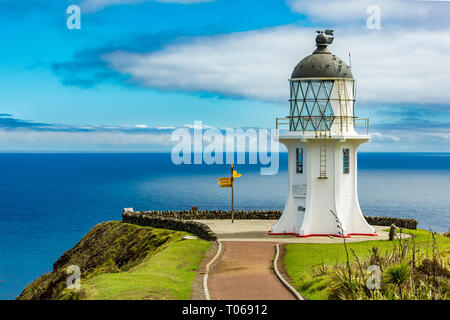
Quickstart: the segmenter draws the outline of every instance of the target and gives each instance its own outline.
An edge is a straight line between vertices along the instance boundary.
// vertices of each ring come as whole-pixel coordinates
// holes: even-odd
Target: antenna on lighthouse
[[[349,67],[351,70],[352,66],[351,58],[351,54],[349,51]]]

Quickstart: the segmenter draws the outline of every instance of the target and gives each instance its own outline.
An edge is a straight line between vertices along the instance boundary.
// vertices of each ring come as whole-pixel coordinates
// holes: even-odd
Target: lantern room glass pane
[[[313,113],[315,101],[306,101],[305,103],[307,110],[307,115],[311,116],[312,114],[313,116]]]
[[[324,82],[323,80],[323,83],[327,92],[328,97],[330,97],[332,90],[334,82],[334,81],[329,80],[325,80]]]
[[[321,82],[323,81],[317,80],[313,80],[312,79],[311,84],[315,97],[317,97],[318,93],[319,93],[319,89],[321,85]]]
[[[324,114],[324,116],[332,116],[334,115],[331,104],[328,100]]]
[[[324,84],[321,84],[317,94],[317,99],[323,100],[327,100],[329,95],[328,94],[327,92]]]
[[[309,81],[300,81],[299,84],[300,82],[301,90],[302,97],[303,99],[306,95],[307,89],[308,89]]]
[[[328,80],[304,80],[300,81],[291,81],[291,99],[306,100],[312,101],[323,100],[328,101],[330,97],[334,83],[334,81]]]
[[[328,101],[327,100],[323,101],[319,101],[318,99],[317,103],[317,107],[319,108],[321,115],[324,115],[325,113]]]
[[[302,108],[300,112],[300,116],[308,116],[309,114],[309,112],[307,108],[306,102],[304,102],[302,106]]]
[[[313,102],[316,98],[315,97],[314,91],[313,93],[313,88],[310,82],[309,84],[308,82],[307,86],[307,90],[304,92],[306,92],[303,98],[307,100],[312,100]],[[303,86],[302,87],[303,89]]]
[[[318,117],[320,117],[322,115],[320,111],[320,108],[318,102],[317,102],[313,104],[315,105],[314,106],[311,112],[311,116]]]
[[[333,109],[332,104],[339,104],[342,99],[345,99],[349,117],[353,116],[354,80],[334,80],[306,79],[292,81],[290,86],[291,92],[291,115],[292,130],[315,131],[317,130],[322,131],[330,130],[335,120],[335,115]],[[341,90],[341,97],[339,94],[338,81],[345,82],[344,90]]]
[[[291,85],[291,99],[297,99],[302,96],[301,92],[299,97],[299,83],[297,82],[292,82]]]

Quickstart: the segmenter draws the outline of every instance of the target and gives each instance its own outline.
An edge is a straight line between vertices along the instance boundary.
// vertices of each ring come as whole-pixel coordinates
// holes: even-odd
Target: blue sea
[[[229,175],[229,167],[225,165],[173,165],[169,154],[145,153],[123,154],[82,154],[0,154],[0,252],[0,299],[14,299],[27,284],[43,273],[51,271],[53,262],[64,252],[74,246],[83,235],[99,222],[120,219],[123,207],[132,207],[136,210],[160,209],[164,210],[188,209],[194,205],[202,209],[230,209],[230,190],[218,188],[217,177]],[[418,227],[443,232],[450,228],[450,153],[360,153],[358,157],[358,185],[360,206],[366,215],[414,218],[420,222]],[[273,176],[260,176],[259,165],[239,165],[235,167],[243,176],[236,181],[235,196],[235,209],[282,209],[287,195],[287,154],[280,154],[280,172]]]

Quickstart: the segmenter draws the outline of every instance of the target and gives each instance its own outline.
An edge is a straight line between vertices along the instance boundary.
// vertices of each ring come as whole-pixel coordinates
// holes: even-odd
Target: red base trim
[[[269,230],[268,235],[295,235],[296,237],[305,238],[317,236],[330,236],[340,238],[350,238],[352,235],[357,236],[378,236],[378,234],[377,233],[371,234],[355,233],[351,233],[345,236],[333,234],[317,234],[301,235],[294,233],[273,233],[270,231]]]
[[[340,238],[350,238],[350,235],[345,236],[333,234],[310,234],[308,235],[296,235],[296,237],[305,238],[316,236],[330,236]]]
[[[378,234],[376,233],[372,234],[356,233],[347,234],[350,236],[352,235],[359,236],[378,236]]]
[[[298,235],[295,233],[271,233],[271,231],[268,231],[268,235]]]

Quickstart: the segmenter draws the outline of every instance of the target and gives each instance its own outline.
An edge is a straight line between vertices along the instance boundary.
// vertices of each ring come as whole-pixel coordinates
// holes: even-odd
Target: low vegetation
[[[449,276],[450,238],[440,234],[418,229],[420,230],[402,230],[403,233],[411,234],[412,238],[400,237],[393,241],[370,241],[351,243],[313,244],[290,244],[286,246],[287,252],[284,258],[285,268],[297,290],[309,299],[449,299]],[[380,277],[379,287],[375,282],[368,269],[374,265],[378,266]],[[368,289],[367,283],[372,283],[374,289]]]
[[[196,276],[199,265],[205,253],[210,248],[210,242],[198,239],[182,241],[178,239],[170,242],[165,249],[158,252],[151,257],[127,272],[102,274],[92,278],[85,283],[85,292],[84,299],[95,299],[110,300],[119,299],[124,300],[128,299],[139,300],[186,300],[190,298],[192,284]]]
[[[210,242],[203,240],[182,240],[186,232],[175,231],[138,226],[120,222],[113,221],[99,224],[86,234],[75,247],[66,252],[56,261],[52,272],[43,275],[27,286],[17,299],[172,299],[188,299],[197,268],[203,256],[210,246]],[[81,271],[81,290],[68,290],[66,281],[69,276],[67,270],[70,265],[77,265]]]

